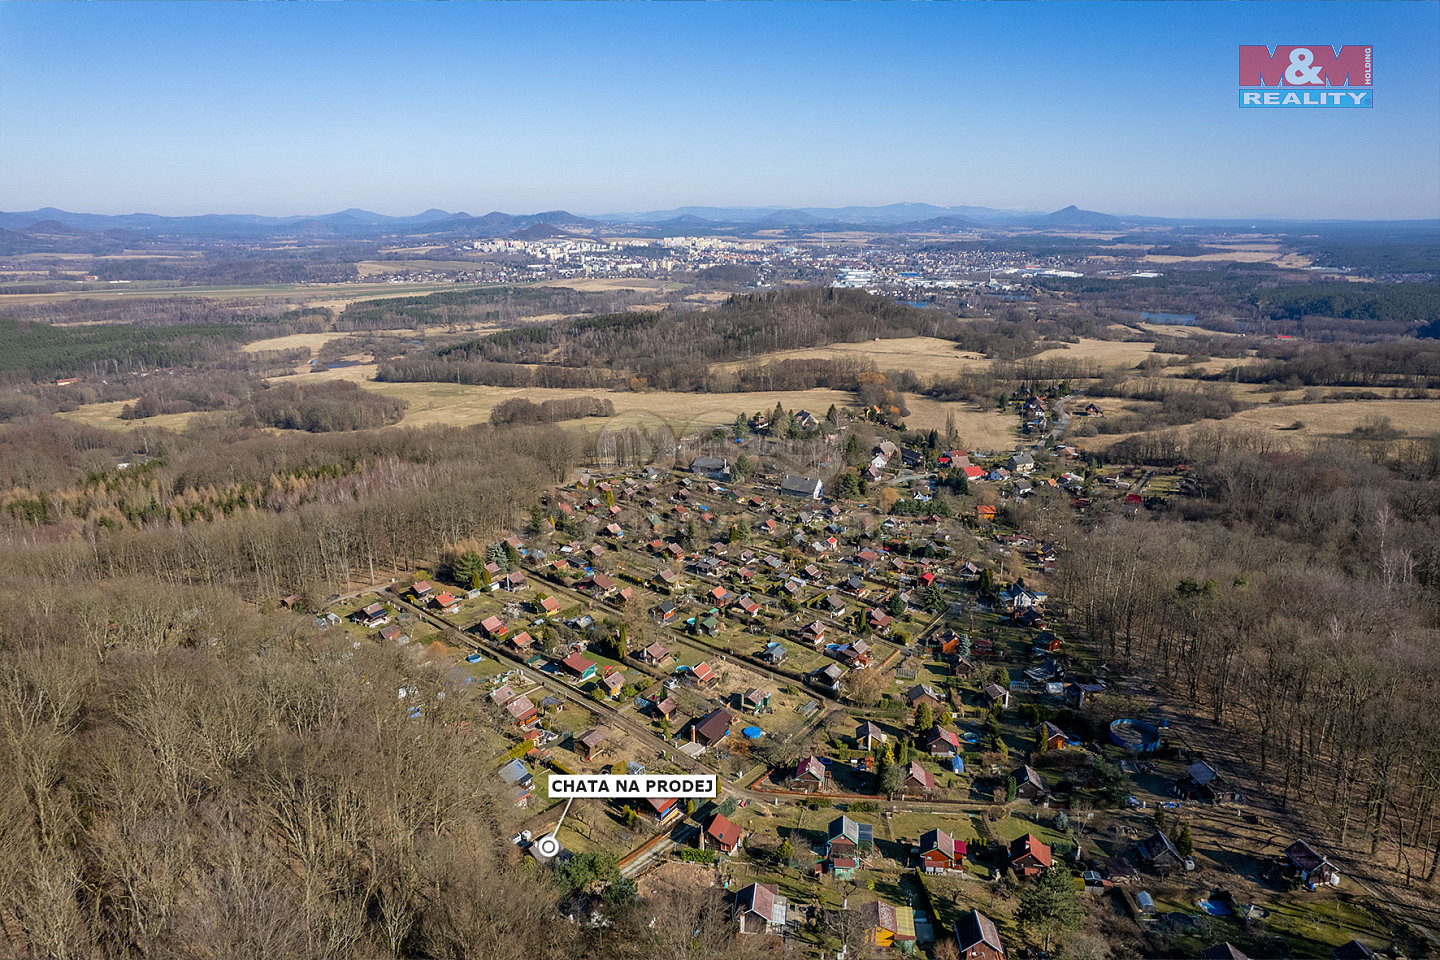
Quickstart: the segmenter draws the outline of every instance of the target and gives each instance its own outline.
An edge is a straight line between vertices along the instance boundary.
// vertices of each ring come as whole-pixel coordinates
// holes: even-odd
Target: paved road
[[[1051,430],[1050,439],[1058,440],[1069,425],[1070,415],[1065,409],[1065,405],[1067,398],[1059,398],[1055,404],[1055,409],[1058,415],[1057,425]]]

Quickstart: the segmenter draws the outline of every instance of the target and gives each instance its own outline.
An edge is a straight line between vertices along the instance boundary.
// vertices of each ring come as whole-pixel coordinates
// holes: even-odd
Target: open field
[[[1440,398],[1416,400],[1349,400],[1321,403],[1269,403],[1237,414],[1224,421],[1205,420],[1179,427],[1183,431],[1214,427],[1218,422],[1232,428],[1263,431],[1294,450],[1305,449],[1318,440],[1347,434],[1373,417],[1385,417],[1401,435],[1412,437],[1440,437]],[[1083,449],[1101,451],[1136,434],[1130,432],[1074,438],[1074,442]],[[1106,410],[1136,410],[1125,401],[1108,398],[1099,401]],[[1255,389],[1254,385],[1237,385],[1242,393]],[[1302,425],[1297,429],[1290,429],[1297,422]],[[1301,392],[1295,391],[1292,396],[1297,399]]]
[[[1040,352],[1030,359],[1041,361],[1063,359],[1070,359],[1094,361],[1106,366],[1135,367],[1151,356],[1167,357],[1171,354],[1155,354],[1154,343],[1144,342],[1114,341],[1083,338],[1075,343],[1058,344],[1054,347]]]
[[[911,412],[904,420],[911,429],[945,429],[947,418],[953,414],[957,430],[965,445],[970,448],[995,449],[1013,446],[1018,435],[1017,418],[1012,414],[1002,414],[992,409],[981,409],[964,402],[948,402],[908,394],[906,403]]]
[[[1157,335],[1187,338],[1235,337],[1241,335],[1233,332],[1216,331],[1196,326],[1189,326],[1174,324],[1162,324],[1142,322],[1134,325],[1140,329]]]
[[[608,278],[584,278],[554,279],[546,278],[543,282],[543,286],[562,287],[583,291],[631,290],[639,291],[650,290],[661,292],[683,289],[686,285],[669,281],[636,277],[632,278],[620,277]]]
[[[873,360],[881,371],[910,370],[922,377],[951,375],[961,369],[984,364],[986,359],[980,354],[957,350],[955,342],[926,336],[849,343],[833,343],[823,347],[789,350],[769,353],[750,361],[736,361],[714,365],[717,369],[733,370],[754,362],[766,362],[790,359],[831,359],[845,357],[863,360]]]
[[[1184,366],[1168,368],[1164,375],[1169,376],[1186,376],[1190,371],[1198,369],[1208,374],[1221,372],[1249,362],[1248,358],[1213,358],[1198,363],[1188,364]]]
[[[1146,254],[1143,259],[1148,262],[1162,264],[1177,263],[1216,262],[1272,263],[1279,267],[1290,269],[1304,269],[1311,265],[1311,261],[1307,258],[1294,253],[1282,252],[1279,245],[1261,244],[1240,246],[1235,248],[1192,256],[1183,256],[1160,254]]]
[[[132,401],[114,401],[84,405],[73,411],[57,413],[55,416],[87,425],[108,429],[133,430],[143,427],[162,428],[178,431],[186,430],[196,417],[204,416],[204,412],[194,412],[167,414],[139,420],[121,420],[119,415],[123,407]]]
[[[522,396],[534,402],[600,394],[615,404],[615,418],[589,418],[569,423],[595,429],[662,424],[678,431],[733,422],[737,414],[773,409],[777,402],[789,409],[809,408],[823,414],[831,403],[843,406],[856,402],[850,393],[832,390],[786,391],[722,394],[650,392],[646,393],[606,393],[602,391],[542,388],[507,388],[430,383],[373,383],[366,386],[378,392],[407,399],[412,404],[403,422],[412,426],[433,423],[464,424],[487,421],[493,408],[508,397]],[[366,368],[346,368],[333,373],[345,373]]]
[[[356,261],[355,266],[360,276],[365,278],[374,277],[384,277],[398,273],[432,271],[457,271],[474,270],[481,266],[481,262],[477,260],[434,260],[418,259],[410,260]]]
[[[1440,399],[1422,400],[1353,400],[1328,403],[1285,405],[1266,405],[1239,413],[1231,420],[1275,429],[1287,428],[1299,420],[1304,428],[1287,433],[1309,438],[1347,434],[1371,418],[1386,417],[1395,429],[1408,436],[1440,436]]]
[[[295,334],[255,341],[244,345],[241,349],[246,353],[255,353],[269,351],[290,350],[303,348],[315,353],[328,342],[346,337],[348,333],[329,332]]]
[[[843,408],[857,403],[853,393],[826,389],[716,394],[668,392],[614,393],[592,390],[541,388],[514,388],[436,383],[373,383],[377,365],[365,362],[356,366],[312,372],[301,366],[292,382],[303,383],[339,380],[358,382],[371,391],[406,399],[411,403],[401,425],[418,426],[439,423],[459,426],[488,421],[491,411],[501,402],[517,395],[538,403],[545,400],[601,395],[615,404],[616,416],[569,421],[569,425],[593,430],[665,426],[678,433],[734,422],[736,414],[770,410],[778,403],[789,409],[807,409],[822,415],[832,403]],[[912,395],[906,399],[911,412],[905,422],[914,429],[943,429],[951,414],[961,435],[971,446],[1001,448],[1015,443],[1016,417],[960,402],[945,402]],[[100,427],[130,429],[145,424],[184,430],[199,413],[172,414],[143,421],[122,421],[117,418],[124,401],[88,405],[59,416]],[[316,350],[326,342],[347,334],[320,333],[294,335],[250,344],[247,351],[306,347]]]

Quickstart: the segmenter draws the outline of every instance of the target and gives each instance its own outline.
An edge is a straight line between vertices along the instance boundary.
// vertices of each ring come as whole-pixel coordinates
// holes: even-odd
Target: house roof
[[[939,742],[943,742],[957,749],[959,748],[959,739],[958,734],[942,727],[937,724],[930,729],[927,734],[926,739],[927,744]]]
[[[895,906],[884,900],[878,900],[864,905],[861,909],[868,925],[894,934],[898,932],[897,910]]]
[[[1222,779],[1214,768],[1202,761],[1197,761],[1189,766],[1186,771],[1188,776],[1199,786],[1205,786],[1216,780]]]
[[[743,701],[748,704],[759,704],[769,697],[769,692],[758,689],[751,689],[744,694]]]
[[[781,485],[782,492],[794,494],[798,493],[813,496],[821,483],[819,479],[802,476],[786,476]]]
[[[957,842],[953,836],[942,830],[935,828],[923,834],[920,839],[920,850],[922,855],[932,851],[938,851],[942,853],[949,859],[955,859],[958,850],[959,855],[963,856],[967,847],[963,841]]]
[[[706,681],[714,678],[714,672],[707,662],[702,662],[691,668],[691,672],[698,681]]]
[[[668,649],[657,642],[646,647],[643,652],[645,656],[654,659],[662,659],[670,654]]]
[[[1328,862],[1326,858],[1313,849],[1304,840],[1297,840],[1284,851],[1284,856],[1291,862],[1301,869],[1307,872],[1317,869],[1323,863]]]
[[[806,777],[811,778],[818,782],[823,782],[825,774],[825,767],[818,757],[810,756],[799,761],[794,774],[795,779]]]
[[[605,730],[598,728],[592,728],[579,737],[579,741],[589,749],[593,750],[605,739],[606,735]]]
[[[929,790],[933,790],[935,786],[934,775],[917,761],[912,760],[909,764],[906,771],[906,780],[914,780]]]
[[[827,833],[827,842],[842,838],[847,839],[858,845],[860,841],[859,824],[844,815],[830,822]]]
[[[939,702],[940,698],[936,691],[928,685],[924,684],[917,684],[909,689],[906,694],[907,702],[913,705],[921,698],[927,696]]]
[[[516,719],[521,719],[529,714],[534,712],[536,708],[531,700],[526,696],[522,695],[507,705],[507,709],[512,716]]]
[[[767,884],[753,883],[736,893],[736,908],[743,913],[754,913],[768,923],[784,924],[788,905],[786,898],[780,895],[777,884]]]
[[[652,811],[658,815],[664,815],[677,804],[679,798],[668,798],[646,797],[645,801]]]
[[[729,728],[734,719],[733,715],[724,709],[719,709],[701,718],[695,722],[694,730],[697,736],[711,743],[716,742],[728,734]]]
[[[1035,769],[1028,765],[1024,765],[1016,771],[1015,778],[1018,783],[1028,783],[1033,784],[1039,791],[1048,792],[1048,786],[1041,775]]]
[[[1138,843],[1138,847],[1143,859],[1152,861],[1167,853],[1178,861],[1184,859],[1173,843],[1163,831],[1157,830],[1156,832]]]
[[[857,730],[856,737],[857,740],[864,739],[867,737],[878,738],[886,736],[882,728],[869,720],[860,724]]]
[[[954,926],[956,938],[962,954],[972,947],[983,944],[1003,954],[1005,949],[993,921],[977,910],[973,910],[962,914],[956,919]]]
[[[725,846],[732,847],[739,842],[741,835],[741,828],[723,815],[717,814],[712,820],[707,830],[708,834],[718,840]]]
[[[588,670],[594,669],[595,663],[589,660],[578,653],[572,653],[561,661],[562,665],[574,672],[582,675]]]
[[[1015,839],[1010,846],[1010,860],[1013,862],[1027,855],[1033,856],[1042,866],[1047,867],[1052,866],[1051,848],[1032,834],[1027,834]]]

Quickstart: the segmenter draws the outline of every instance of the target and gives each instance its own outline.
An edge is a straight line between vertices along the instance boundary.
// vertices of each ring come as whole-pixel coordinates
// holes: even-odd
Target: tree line
[[[959,335],[961,323],[936,311],[922,311],[858,291],[823,288],[737,296],[710,310],[623,313],[505,331],[444,346],[427,356],[409,357],[381,365],[376,379],[393,381],[426,380],[483,383],[499,386],[558,386],[588,388],[615,385],[666,390],[720,392],[738,389],[774,389],[763,385],[783,376],[787,382],[815,387],[822,378],[834,379],[846,365],[757,366],[745,363],[733,371],[712,371],[713,364],[747,360],[783,350],[881,338]]]
[[[651,299],[648,291],[629,290],[589,292],[560,287],[517,285],[497,285],[476,289],[450,291],[418,296],[358,301],[347,305],[338,318],[336,330],[392,329],[481,323],[503,325],[525,318],[553,314],[576,314],[598,310],[612,312]]]
[[[522,397],[509,398],[496,406],[490,415],[490,422],[495,425],[522,423],[548,423],[588,417],[609,417],[615,414],[614,402],[606,398],[586,396],[582,397],[549,399],[537,404]]]

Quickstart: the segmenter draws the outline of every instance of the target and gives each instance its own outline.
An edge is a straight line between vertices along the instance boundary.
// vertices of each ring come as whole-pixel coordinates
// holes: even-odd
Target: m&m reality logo
[[[1372,71],[1372,47],[1368,45],[1347,45],[1339,47],[1313,44],[1286,46],[1240,45],[1239,50],[1239,103],[1240,107],[1313,108],[1368,108],[1373,106]]]

